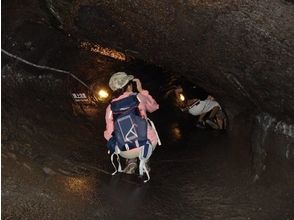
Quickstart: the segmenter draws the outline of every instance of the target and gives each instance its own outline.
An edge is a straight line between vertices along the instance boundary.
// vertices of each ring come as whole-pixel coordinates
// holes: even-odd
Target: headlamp
[[[179,97],[180,101],[184,102],[185,101],[185,97],[182,93],[178,95],[180,96]]]

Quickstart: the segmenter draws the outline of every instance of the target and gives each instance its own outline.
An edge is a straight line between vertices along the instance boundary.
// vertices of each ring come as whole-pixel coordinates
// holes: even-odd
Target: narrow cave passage
[[[256,38],[238,41],[239,26],[241,35],[255,25],[241,26],[236,23],[219,31],[217,25],[228,24],[225,19],[240,18],[240,22],[253,20],[263,9],[264,1],[254,8],[253,18],[245,19],[247,5],[240,5],[240,11],[233,10],[231,18],[225,13],[215,17],[211,1],[202,1],[199,13],[192,13],[192,3],[187,6],[177,3],[180,10],[175,13],[176,32],[165,32],[163,40],[157,35],[162,29],[151,24],[142,26],[134,11],[127,9],[139,7],[135,1],[125,6],[108,4],[92,5],[87,1],[43,1],[29,0],[28,2],[4,1],[2,12],[2,48],[37,65],[48,66],[68,71],[83,81],[87,87],[68,75],[27,65],[2,53],[1,62],[1,120],[2,219],[290,219],[294,218],[293,162],[294,154],[294,133],[291,94],[292,89],[291,62],[288,58],[291,45],[283,51],[283,58],[278,63],[285,72],[285,76],[276,75],[272,80],[267,71],[276,71],[270,64],[275,61],[274,51],[281,47],[268,40],[273,49],[263,45],[263,49],[268,51],[268,63],[263,60],[263,52],[254,47]],[[103,134],[105,127],[105,111],[110,99],[100,101],[96,91],[103,89],[111,93],[108,83],[111,74],[121,71],[135,75],[158,103],[161,108],[148,116],[154,121],[163,146],[157,146],[150,159],[151,180],[144,184],[138,173],[131,175],[122,173],[112,176],[113,170]],[[197,117],[179,109],[175,92],[169,92],[178,80],[191,82],[197,87],[202,87],[220,103],[229,125],[223,130],[213,129],[208,126],[204,129],[197,127]],[[173,13],[171,1],[164,11],[165,3],[144,3],[148,12],[157,14],[162,20],[162,28]],[[290,102],[285,106],[285,100],[279,102],[279,94],[269,88],[277,88]],[[283,1],[280,10],[290,11],[292,3]],[[130,18],[126,19],[118,16],[124,8]],[[213,51],[220,45],[228,45],[225,51]],[[233,71],[246,73],[241,78]],[[292,17],[287,13],[280,22]],[[243,60],[247,53],[250,65]],[[270,115],[279,112],[280,118]],[[218,7],[229,2],[224,0]],[[211,25],[214,18],[217,26]],[[153,35],[152,28],[159,32]],[[149,17],[143,16],[142,23]],[[226,65],[226,58],[232,66]],[[263,104],[262,99],[270,101]],[[272,107],[273,112],[266,113]]]
[[[88,106],[84,112],[73,113],[71,92],[82,89],[73,82],[63,77],[57,78],[52,73],[40,71],[17,65],[8,59],[2,66],[2,84],[4,93],[2,99],[2,217],[37,219],[91,219],[100,218],[113,219],[122,218],[142,219],[158,218],[163,219],[172,217],[180,219],[204,219],[212,217],[217,219],[240,218],[258,218],[265,219],[277,213],[284,213],[277,216],[292,216],[291,187],[286,183],[268,178],[255,185],[251,183],[252,167],[249,133],[246,127],[239,128],[237,136],[233,131],[204,130],[196,128],[196,118],[178,110],[170,99],[164,97],[165,87],[169,81],[169,75],[160,69],[141,62],[122,63],[118,66],[142,79],[143,87],[147,88],[160,104],[160,110],[150,115],[156,125],[163,144],[157,147],[151,159],[151,181],[145,185],[137,175],[120,174],[116,176],[110,176],[113,170],[106,148],[106,142],[103,137],[105,126],[104,118],[106,103],[101,103],[97,106]],[[106,63],[107,58],[99,55],[94,58]],[[111,72],[117,71],[115,64]]]

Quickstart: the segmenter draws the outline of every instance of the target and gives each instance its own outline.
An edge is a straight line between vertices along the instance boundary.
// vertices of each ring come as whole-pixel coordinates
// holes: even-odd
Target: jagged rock
[[[51,175],[55,175],[56,173],[56,172],[52,170],[53,169],[47,167],[43,167],[43,170],[46,174]]]

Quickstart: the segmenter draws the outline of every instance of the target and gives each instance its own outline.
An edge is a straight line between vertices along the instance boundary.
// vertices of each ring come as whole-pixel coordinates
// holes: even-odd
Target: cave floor
[[[151,161],[151,181],[145,184],[135,175],[119,174],[115,176],[111,176],[113,169],[105,148],[105,141],[102,136],[104,127],[104,118],[102,112],[98,118],[96,124],[90,123],[86,120],[69,117],[65,113],[57,114],[52,111],[38,123],[39,114],[17,119],[17,124],[12,120],[13,116],[18,115],[20,110],[5,108],[3,114],[6,120],[1,129],[8,129],[12,137],[3,136],[2,147],[2,219],[184,219],[294,219],[294,196],[293,181],[265,178],[253,183],[250,171],[250,154],[242,142],[241,133],[239,142],[233,141],[229,134],[210,130],[198,130],[184,120],[179,123],[175,117],[172,121],[167,112],[162,111],[154,116],[163,145],[156,148]],[[27,105],[25,112],[31,111]],[[239,143],[239,147],[233,146]],[[10,116],[11,122],[7,120]]]

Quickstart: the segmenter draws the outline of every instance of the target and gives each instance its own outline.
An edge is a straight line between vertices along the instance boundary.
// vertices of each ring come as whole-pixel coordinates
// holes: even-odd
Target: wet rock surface
[[[137,176],[129,176],[123,175],[111,176],[112,167],[105,151],[104,141],[92,141],[92,145],[84,143],[76,142],[83,150],[78,150],[79,160],[75,157],[72,148],[68,147],[64,148],[60,154],[55,152],[53,142],[47,153],[32,160],[27,156],[16,154],[12,157],[8,150],[3,150],[2,157],[2,173],[3,177],[2,192],[2,217],[16,219],[93,219],[97,218],[110,219],[126,218],[135,219],[147,219],[154,218],[167,219],[171,217],[181,219],[291,219],[293,215],[293,182],[281,182],[271,179],[263,180],[253,185],[249,180],[249,169],[244,167],[245,160],[243,156],[240,167],[236,162],[235,155],[231,155],[227,137],[215,135],[213,141],[207,141],[211,134],[207,133],[199,134],[197,130],[191,130],[191,134],[186,131],[185,140],[179,143],[167,143],[167,139],[163,136],[164,145],[155,152],[152,159],[152,181],[144,185]],[[71,136],[72,142],[77,141],[75,136]],[[66,141],[59,139],[63,145],[67,145]],[[46,171],[53,170],[54,175]],[[91,136],[85,136],[93,140]],[[79,128],[80,132],[84,130]]]
[[[269,171],[273,165],[280,167],[279,169],[286,173],[288,169],[292,173],[294,168],[289,164],[293,164],[294,150],[293,146],[294,140],[294,129],[293,125],[278,120],[274,118],[267,114],[261,114],[256,117],[255,124],[251,138],[253,155],[253,166],[255,174],[254,181],[258,180],[264,172],[271,172],[275,173],[277,171]]]

